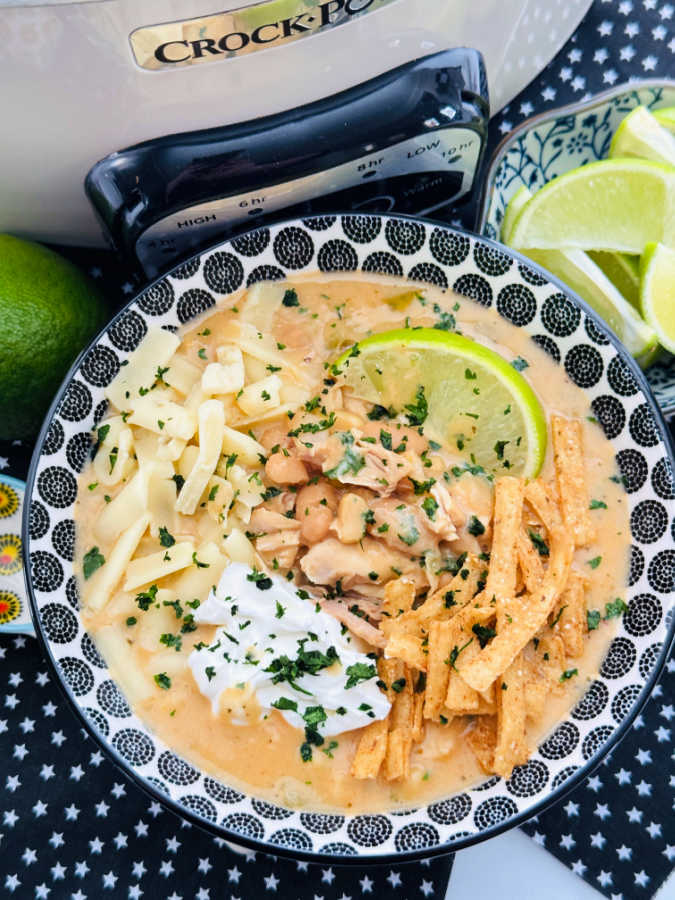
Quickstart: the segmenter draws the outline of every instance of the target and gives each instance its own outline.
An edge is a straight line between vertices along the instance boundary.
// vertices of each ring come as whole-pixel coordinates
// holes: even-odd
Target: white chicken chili
[[[593,418],[586,395],[526,334],[483,306],[445,290],[382,279],[314,276],[287,283],[265,283],[229,297],[177,333],[150,332],[106,391],[111,407],[96,432],[97,454],[83,473],[77,508],[77,554],[85,624],[134,711],[173,749],[216,778],[281,805],[304,809],[370,812],[427,803],[473,784],[488,772],[507,773],[565,713],[596,673],[623,608],[629,541],[627,505],[610,444]],[[451,410],[445,424],[423,384],[397,399],[398,376],[383,379],[382,402],[352,385],[335,361],[364,338],[397,330],[421,329],[461,334],[513,363],[536,396],[549,437],[540,472],[519,472],[520,435],[504,437],[488,391],[468,363],[460,369],[473,405]],[[494,459],[483,465],[472,451],[483,413],[495,432]],[[549,597],[550,607],[535,622],[531,597]],[[506,753],[507,727],[519,729]],[[508,418],[510,403],[497,412]]]

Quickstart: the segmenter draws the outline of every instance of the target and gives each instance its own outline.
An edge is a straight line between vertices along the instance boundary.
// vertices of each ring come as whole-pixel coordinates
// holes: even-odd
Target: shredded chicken
[[[329,474],[341,483],[369,488],[382,496],[390,496],[401,481],[417,470],[411,453],[397,453],[363,440],[357,431],[353,432],[304,434],[294,439],[293,451],[302,462],[321,469],[324,474]],[[348,440],[341,439],[341,434],[350,436]]]
[[[438,507],[432,520],[428,523],[428,527],[438,535],[441,540],[454,541],[457,537],[457,527],[463,526],[466,518],[464,514],[456,508],[446,486],[441,482],[437,481],[430,489],[431,496],[436,500]]]
[[[371,645],[381,648],[386,646],[387,638],[379,629],[369,623],[366,619],[352,613],[344,603],[336,600],[326,600],[321,602],[322,609],[344,624],[354,635],[361,638]]]
[[[410,574],[417,580],[421,579],[426,585],[426,577],[419,564],[403,554],[397,553],[383,545],[382,542],[367,537],[359,544],[344,545],[335,538],[328,538],[310,548],[300,561],[300,567],[308,579],[315,584],[334,585],[340,580],[344,590],[360,583],[383,583],[399,574]]]
[[[300,530],[301,524],[293,518],[289,518],[279,512],[274,511],[264,506],[259,506],[253,510],[249,524],[250,530],[256,532],[262,532],[267,533],[282,530]]]
[[[405,503],[396,498],[382,498],[374,501],[370,506],[375,520],[369,527],[370,534],[380,539],[393,549],[405,554],[419,557],[427,552],[437,550],[440,538],[430,529],[433,524],[420,505]],[[387,530],[377,531],[384,528]]]

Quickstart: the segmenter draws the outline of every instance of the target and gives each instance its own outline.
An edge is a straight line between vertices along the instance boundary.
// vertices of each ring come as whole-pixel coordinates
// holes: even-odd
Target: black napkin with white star
[[[170,900],[273,897],[318,900],[345,900],[392,895],[401,900],[445,897],[452,862],[449,857],[398,866],[341,867],[293,862],[261,854],[240,853],[168,812],[128,781],[85,735],[52,680],[35,641],[21,637],[0,637],[0,756],[7,774],[4,788],[0,777],[0,890],[13,898],[146,898]],[[592,776],[555,806],[522,826],[525,832],[610,900],[650,900],[675,866],[675,755],[672,750],[675,694],[675,663],[672,659],[646,707],[620,745]],[[571,39],[542,74],[490,122],[488,156],[502,137],[525,117],[582,99],[611,86],[639,77],[672,77],[675,70],[675,6],[655,0],[597,0]],[[142,286],[108,252],[58,248],[100,282],[109,300],[111,314]],[[32,449],[29,444],[0,442],[0,472],[25,479]],[[453,212],[450,222],[473,228],[475,203]]]
[[[193,827],[152,800],[124,776],[77,724],[44,660],[35,639],[3,635],[0,641],[0,756],[5,771],[0,783],[0,893],[6,897],[58,900],[92,900],[99,897],[156,900],[252,900],[263,896],[288,900],[348,900],[394,892],[399,900],[444,897],[452,862],[450,857],[392,866],[342,867],[298,862],[248,851],[235,851],[222,840]]]

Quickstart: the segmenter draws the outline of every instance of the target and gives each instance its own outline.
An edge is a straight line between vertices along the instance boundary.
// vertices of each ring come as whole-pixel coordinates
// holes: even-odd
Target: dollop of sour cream
[[[332,736],[386,717],[391,705],[377,685],[376,661],[358,649],[356,639],[344,632],[339,622],[321,609],[309,594],[277,576],[268,576],[240,563],[232,563],[225,568],[220,580],[194,614],[195,623],[219,625],[211,645],[196,648],[189,656],[188,662],[200,692],[211,700],[214,715],[219,709],[219,698],[224,690],[254,691],[261,713],[277,708],[289,724],[300,729],[310,729],[322,736]]]

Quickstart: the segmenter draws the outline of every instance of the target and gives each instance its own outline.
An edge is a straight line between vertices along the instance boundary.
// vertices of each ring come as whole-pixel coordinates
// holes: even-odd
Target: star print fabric
[[[297,862],[253,852],[235,852],[223,841],[189,825],[151,799],[122,774],[83,732],[50,674],[35,639],[4,636],[0,639],[0,755],[5,773],[0,779],[0,895],[17,900],[118,900],[262,900],[364,900],[391,894],[399,900],[444,897],[452,865],[452,856],[406,865],[346,867]]]
[[[671,659],[645,708],[624,739],[591,777],[558,804],[525,824],[523,830],[611,900],[634,900],[653,897],[675,866],[675,765],[672,740],[675,723],[675,660]]]

